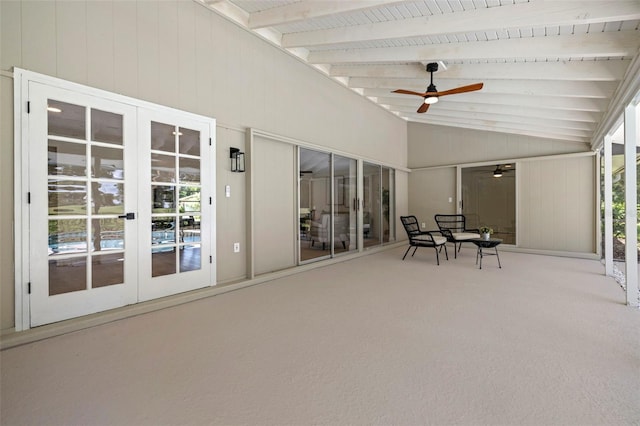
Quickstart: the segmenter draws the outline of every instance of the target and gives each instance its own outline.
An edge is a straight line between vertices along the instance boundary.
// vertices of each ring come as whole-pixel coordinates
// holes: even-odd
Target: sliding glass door
[[[338,254],[358,250],[357,213],[358,204],[357,189],[357,160],[324,152],[303,148],[299,148],[299,239],[299,258],[301,262],[328,257]]]
[[[376,246],[391,241],[395,241],[395,220],[395,204],[394,199],[395,175],[393,169],[370,163],[364,162],[363,167],[363,227],[364,247]]]
[[[334,155],[333,168],[334,189],[333,194],[333,214],[334,220],[333,225],[335,245],[333,245],[334,253],[341,253],[358,250],[357,237],[357,207],[358,202],[357,195],[357,162],[355,159]]]
[[[462,211],[466,218],[468,228],[477,228],[484,226],[492,228],[494,237],[503,239],[504,244],[516,244],[516,204],[515,200],[516,184],[516,167],[515,163],[502,164],[463,168],[461,173]]]

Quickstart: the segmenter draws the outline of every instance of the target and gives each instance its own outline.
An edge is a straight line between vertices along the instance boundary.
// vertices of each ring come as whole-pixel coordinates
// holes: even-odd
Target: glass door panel
[[[461,174],[462,212],[465,216],[467,228],[476,229],[482,226],[492,227],[494,237],[503,239],[503,244],[516,244],[516,213],[515,192],[516,188],[515,177],[516,163],[463,168]]]
[[[299,260],[303,262],[324,257],[330,256],[332,228],[331,223],[331,167],[330,154],[303,148],[299,148],[299,218],[300,222],[299,231]]]
[[[382,220],[383,243],[391,241],[395,241],[395,235],[394,194],[395,183],[394,180],[394,170],[382,166],[382,174],[381,178],[382,190],[381,196],[382,214]]]
[[[381,166],[365,162],[363,164],[363,235],[364,247],[368,247],[381,244],[383,231],[382,214],[381,179]]]
[[[357,240],[357,162],[355,159],[334,155],[334,170],[333,174],[334,180],[334,223],[333,230],[334,242],[333,247],[335,253],[354,251],[358,249]]]

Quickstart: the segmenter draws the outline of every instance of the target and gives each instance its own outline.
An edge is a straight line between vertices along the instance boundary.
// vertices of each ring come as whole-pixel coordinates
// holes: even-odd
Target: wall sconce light
[[[231,169],[232,172],[245,172],[245,153],[240,151],[240,149],[231,147],[230,149]]]

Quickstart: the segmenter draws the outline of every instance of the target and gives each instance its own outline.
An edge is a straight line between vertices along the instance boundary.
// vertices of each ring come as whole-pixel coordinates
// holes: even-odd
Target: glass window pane
[[[194,130],[183,128],[179,128],[179,154],[186,154],[196,156],[200,156],[200,132]]]
[[[174,243],[176,242],[175,234],[176,226],[176,217],[152,217],[152,244],[154,245]]]
[[[175,212],[176,207],[175,202],[175,187],[169,186],[160,186],[152,185],[152,213],[171,213]]]
[[[175,153],[175,145],[176,133],[175,126],[155,122],[151,122],[151,149],[154,150],[164,151],[168,152]]]
[[[201,270],[201,250],[200,245],[187,245],[180,247],[180,272],[184,272],[196,270]]]
[[[200,183],[200,159],[180,158],[179,160],[179,168],[180,182],[187,182]]]
[[[92,182],[93,212],[96,214],[124,214],[124,184],[111,182]]]
[[[119,114],[93,109],[91,109],[91,139],[94,141],[110,143],[121,145],[123,144],[123,116]]]
[[[92,219],[92,248],[94,251],[117,250],[122,250],[125,248],[124,241],[124,223],[125,219],[117,218],[105,218],[101,219]]]
[[[86,107],[48,99],[48,134],[52,135],[69,137],[82,139],[86,139]]]
[[[48,209],[50,215],[84,215],[87,213],[86,208],[86,202],[87,194],[86,183],[82,181],[74,181],[58,179],[48,179]]]
[[[48,175],[79,176],[86,177],[86,144],[80,143],[74,143],[48,140]]]
[[[152,277],[167,275],[176,273],[176,247],[165,247],[161,248],[152,248]]]
[[[95,288],[124,283],[124,253],[95,256],[92,257],[92,288]]]
[[[166,155],[151,153],[151,169],[152,181],[157,182],[164,182],[171,183],[175,182],[175,166],[176,168],[175,160],[175,156]]]
[[[49,251],[49,255],[60,254],[78,253],[87,251],[86,233],[87,229],[86,219],[61,219],[57,220],[49,220],[49,235],[48,239]]]
[[[49,260],[49,296],[77,291],[86,290],[87,265],[87,261],[86,257],[79,257],[70,259],[58,260]]]
[[[200,234],[200,217],[198,216],[196,221],[196,217],[192,216],[181,216],[180,221],[181,242],[190,243],[199,242],[201,241]]]
[[[109,148],[97,146],[92,146],[91,151],[91,172],[92,177],[117,179],[121,181],[124,177],[123,149]]]
[[[201,212],[201,196],[199,187],[180,187],[179,207],[180,213],[186,213]]]

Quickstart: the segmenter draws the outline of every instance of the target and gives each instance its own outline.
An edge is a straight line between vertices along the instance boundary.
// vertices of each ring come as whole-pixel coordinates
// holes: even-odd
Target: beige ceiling
[[[589,143],[600,129],[610,103],[626,80],[638,79],[636,63],[640,44],[640,0],[432,0],[410,1],[376,0],[318,0],[306,1],[278,0],[199,0],[204,4],[304,61],[386,109],[408,121],[511,133]],[[416,114],[423,98],[392,93],[397,88],[425,92],[430,80],[424,66],[430,62],[439,62],[440,70],[433,76],[438,92],[478,82],[485,83],[481,91],[443,97],[424,114]]]

